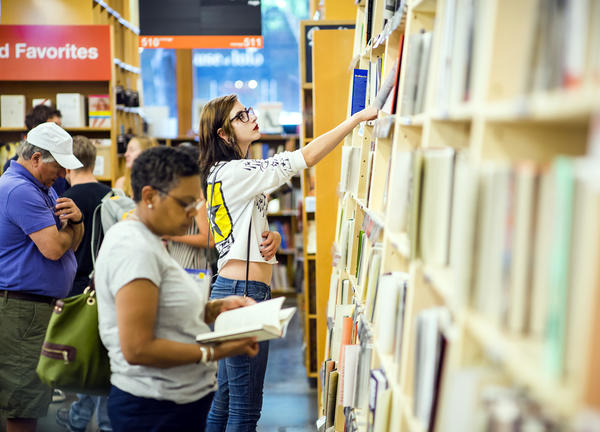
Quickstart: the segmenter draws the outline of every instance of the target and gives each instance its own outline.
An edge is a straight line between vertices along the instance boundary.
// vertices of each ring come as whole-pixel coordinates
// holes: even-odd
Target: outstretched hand
[[[354,114],[359,117],[360,121],[366,121],[376,119],[379,110],[376,107],[370,106]]]

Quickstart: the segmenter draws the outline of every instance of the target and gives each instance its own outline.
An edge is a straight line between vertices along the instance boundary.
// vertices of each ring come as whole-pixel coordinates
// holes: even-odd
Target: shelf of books
[[[61,111],[63,127],[73,135],[80,134],[92,139],[97,146],[98,156],[95,173],[100,180],[111,183],[122,174],[119,164],[118,151],[124,152],[123,148],[117,149],[118,136],[142,134],[142,118],[139,110],[141,86],[139,57],[137,39],[139,33],[137,3],[132,1],[115,1],[89,0],[65,4],[56,0],[40,3],[23,4],[8,6],[2,24],[25,26],[34,25],[41,22],[55,26],[71,26],[63,35],[72,34],[77,25],[100,25],[109,26],[110,42],[110,73],[105,80],[47,80],[41,72],[39,80],[21,80],[17,79],[0,81],[1,111],[0,116],[0,159],[2,163],[14,155],[18,144],[26,133],[25,114],[38,104],[50,105]],[[53,2],[61,10],[62,14],[52,13]],[[34,8],[38,8],[39,14],[33,13]]]
[[[317,191],[315,179],[316,175],[316,169],[312,168],[301,173],[302,201],[301,223],[302,231],[303,291],[303,304],[299,308],[304,311],[305,364],[308,377],[317,378],[318,374],[317,333],[317,303],[316,256],[317,248],[316,209],[316,199]],[[313,53],[315,49],[314,36],[316,31],[335,31],[343,29],[354,29],[355,21],[341,20],[306,20],[300,22],[300,65],[301,83],[300,87],[301,97],[302,120],[300,142],[302,146],[306,145],[315,137],[314,118],[315,99],[313,82],[320,72],[314,70]],[[337,116],[346,113],[339,104],[334,106],[329,105],[327,109],[333,109]],[[334,185],[330,181],[327,185],[322,181],[321,192],[327,194]],[[335,46],[318,48],[322,52],[328,52],[337,54]],[[333,62],[339,71],[343,70],[342,62]],[[334,83],[335,88],[343,88],[344,84]],[[349,1],[345,7],[355,7]]]
[[[382,105],[377,120],[360,125],[345,140],[342,151],[333,263],[327,308],[328,329],[324,355],[320,358],[321,394],[318,428],[331,431],[361,431],[600,430],[600,269],[600,3],[592,1],[444,0],[365,0],[358,4],[349,114],[366,105]]]

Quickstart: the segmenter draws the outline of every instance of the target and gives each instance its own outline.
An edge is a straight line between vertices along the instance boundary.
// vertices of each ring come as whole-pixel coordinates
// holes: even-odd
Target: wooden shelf
[[[559,382],[551,380],[543,373],[542,361],[544,346],[541,341],[537,342],[531,340],[521,339],[507,336],[487,319],[477,313],[470,311],[465,318],[465,326],[468,332],[484,350],[493,364],[500,367],[517,383],[528,389],[538,401],[560,415],[567,417],[575,411],[578,401],[572,389]]]
[[[517,122],[522,121],[567,123],[574,122],[587,122],[594,113],[600,111],[600,89],[580,89],[573,91],[557,90],[557,91],[526,96],[513,100],[489,103],[485,104],[484,115],[486,120],[492,122]]]
[[[388,231],[385,231],[385,235],[389,240],[391,244],[395,249],[399,251],[401,255],[405,258],[410,258],[410,242],[407,233],[399,233]]]
[[[436,12],[437,0],[415,0],[409,5],[413,11],[426,13],[430,13],[432,14]]]

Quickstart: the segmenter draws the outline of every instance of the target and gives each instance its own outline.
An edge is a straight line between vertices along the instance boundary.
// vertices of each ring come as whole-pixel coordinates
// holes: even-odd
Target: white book
[[[477,204],[477,175],[474,168],[471,164],[467,153],[459,151],[456,155],[454,174],[450,238],[449,255],[449,264],[453,274],[456,291],[454,297],[458,305],[465,307],[468,303],[472,278],[475,229]]]
[[[416,336],[414,394],[414,414],[427,429],[431,416],[436,389],[435,388],[436,371],[438,366],[438,353],[440,328],[439,327],[439,316],[442,308],[433,308],[423,310],[417,315],[416,322]]]
[[[510,274],[510,283],[509,296],[510,302],[508,310],[508,326],[511,331],[519,334],[524,332],[526,323],[528,299],[528,290],[531,280],[531,267],[534,215],[535,206],[536,178],[537,172],[534,164],[525,162],[518,164],[515,171],[516,191],[516,198],[513,210],[513,221],[514,227],[512,243],[512,260]]]
[[[407,63],[406,72],[406,79],[405,77],[401,101],[400,112],[402,116],[409,116],[414,114],[418,80],[419,80],[419,70],[421,55],[422,54],[421,45],[422,37],[420,33],[416,33],[409,36],[408,41]]]
[[[32,108],[33,108],[39,105],[45,105],[50,107],[52,106],[51,101],[49,98],[36,98],[32,99]]]
[[[352,267],[352,259],[355,241],[355,222],[354,218],[348,220],[348,228],[347,249],[345,265],[347,270],[349,274],[353,274]]]
[[[61,111],[62,117],[62,125],[67,128],[72,127],[84,127],[86,124],[86,120],[85,99],[84,95],[77,93],[57,93],[57,109]]]
[[[378,343],[381,352],[385,354],[390,354],[393,352],[396,326],[396,318],[398,313],[399,297],[405,274],[396,272],[382,275],[379,284],[380,284],[375,301],[375,325]]]
[[[590,0],[578,0],[566,2],[566,30],[565,34],[566,42],[566,48],[564,52],[563,79],[563,86],[568,87],[575,87],[580,85],[584,79],[586,64],[586,45],[588,38],[588,28],[590,8]],[[600,22],[594,24],[600,26]]]
[[[350,161],[353,151],[353,147],[349,146],[342,146],[341,166],[339,186],[339,192],[346,192],[348,189],[349,178],[350,168]]]
[[[498,325],[502,323],[505,315],[507,298],[505,294],[504,277],[505,251],[505,243],[507,228],[510,174],[510,166],[506,164],[490,162],[481,166],[481,179],[480,220],[478,228],[477,257],[477,270],[475,300],[475,307],[491,321]]]
[[[535,230],[534,258],[533,273],[533,285],[530,318],[528,328],[530,334],[537,338],[542,339],[545,333],[548,310],[550,271],[550,256],[552,240],[552,234],[554,230],[555,218],[553,213],[554,203],[554,197],[552,179],[547,170],[541,176],[538,196],[537,209],[537,216]]]
[[[454,150],[450,148],[441,148],[439,149],[425,149],[424,154],[424,164],[420,230],[419,234],[421,257],[425,263],[438,266],[446,266],[448,259],[449,238],[452,195],[452,186],[454,163]]]
[[[0,95],[0,127],[6,127],[19,128],[25,126],[25,95]]]
[[[346,345],[344,348],[345,352],[344,357],[344,379],[342,401],[343,406],[354,406],[357,378],[357,371],[361,349],[360,345]]]
[[[230,310],[220,313],[217,317],[214,324],[214,331],[200,334],[196,336],[196,341],[200,343],[216,343],[225,341],[251,337],[256,337],[258,342],[278,338],[284,337],[289,323],[296,311],[296,307],[286,308],[281,308],[286,297],[279,297],[274,299],[258,303],[253,305]]]
[[[422,35],[421,46],[421,51],[419,70],[419,76],[417,81],[417,85],[415,97],[414,114],[418,114],[423,112],[425,108],[425,102],[427,86],[428,82],[429,68],[431,53],[432,38],[433,34],[432,32],[427,32]]]
[[[348,183],[348,190],[358,196],[358,190],[360,175],[360,166],[361,162],[360,157],[360,147],[353,147],[352,150],[350,160],[350,169]]]
[[[392,172],[390,178],[390,190],[387,209],[388,223],[389,229],[393,232],[405,232],[407,228],[407,215],[406,208],[408,200],[409,183],[410,175],[411,153],[407,151],[395,152]]]
[[[473,27],[474,13],[474,6],[472,0],[457,0],[456,9],[456,21],[454,26],[456,33],[453,40],[452,61],[450,73],[449,94],[450,107],[453,107],[463,101],[465,94],[465,83],[467,78],[467,74],[469,47],[471,34],[470,33]]]
[[[450,88],[449,83],[451,70],[453,59],[452,52],[453,42],[455,35],[455,30],[454,26],[455,22],[456,5],[455,4],[456,0],[446,0],[444,3],[444,12],[442,16],[443,21],[442,28],[443,33],[441,38],[439,60],[437,76],[437,88],[435,94],[435,109],[439,115],[444,115],[448,112],[449,106],[449,94]]]

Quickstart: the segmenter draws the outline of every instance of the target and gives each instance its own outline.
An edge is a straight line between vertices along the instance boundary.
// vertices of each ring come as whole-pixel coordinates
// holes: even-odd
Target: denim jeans
[[[265,341],[259,343],[259,354],[252,359],[246,355],[225,358],[218,362],[218,389],[213,400],[208,417],[206,432],[254,432],[260,416],[262,405],[264,380],[268,356],[269,342]],[[218,276],[212,287],[211,299],[217,299],[232,295],[244,295],[245,280],[232,280]],[[248,296],[258,302],[270,299],[271,295],[270,287],[262,282],[248,281]]]
[[[69,421],[72,427],[78,429],[85,430],[93,415],[94,411],[96,411],[98,427],[102,431],[112,431],[111,423],[108,416],[107,405],[107,396],[101,396],[82,394],[77,394],[78,400],[71,405],[69,413]]]
[[[213,397],[213,392],[194,402],[183,404],[178,404],[173,401],[139,397],[124,391],[113,385],[108,398],[108,410],[114,432],[204,432],[207,414]]]

